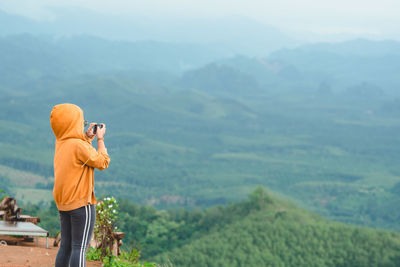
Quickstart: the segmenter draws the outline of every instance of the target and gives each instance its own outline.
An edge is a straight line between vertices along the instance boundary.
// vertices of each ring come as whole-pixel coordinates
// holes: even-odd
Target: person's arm
[[[79,160],[82,162],[82,166],[86,166],[85,165],[102,170],[107,168],[109,164],[110,160],[110,158],[107,152],[104,142],[105,126],[104,123],[102,128],[98,127],[96,137],[97,135],[98,141],[98,148],[96,152],[95,148],[88,144],[84,146],[80,146],[79,156]]]
[[[105,151],[103,152],[107,153],[107,149],[105,145],[104,138],[104,137],[106,130],[106,125],[102,123],[101,125],[103,126],[102,128],[98,128],[97,131],[96,135],[97,137],[97,150],[100,151]]]

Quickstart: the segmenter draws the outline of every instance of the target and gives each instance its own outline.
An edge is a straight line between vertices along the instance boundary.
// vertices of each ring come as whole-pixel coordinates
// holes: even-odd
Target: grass
[[[24,187],[28,186],[29,187],[33,187],[38,183],[46,183],[50,180],[47,179],[43,176],[34,174],[30,172],[23,171],[14,169],[3,165],[0,165],[0,175],[9,178],[10,181],[12,185],[20,187]]]
[[[18,202],[25,203],[38,204],[41,202],[45,202],[45,203],[49,202],[53,200],[53,195],[51,190],[43,189],[24,188],[20,187],[17,187],[13,188],[16,193],[15,198],[16,198]]]

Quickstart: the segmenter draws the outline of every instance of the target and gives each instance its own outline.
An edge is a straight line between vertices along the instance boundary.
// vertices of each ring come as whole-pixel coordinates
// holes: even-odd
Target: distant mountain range
[[[149,41],[130,42],[126,41],[112,41],[85,35],[70,37],[37,36],[28,34],[0,37],[0,67],[2,84],[21,84],[30,79],[36,79],[48,76],[67,77],[78,74],[133,70],[162,71],[173,73],[178,73],[201,66],[227,55],[223,51],[206,46],[182,43],[168,43]]]
[[[153,19],[137,17],[125,17],[109,16],[82,9],[54,9],[55,19],[39,21],[17,15],[10,14],[0,10],[0,36],[26,33],[37,34],[48,34],[61,36],[80,35],[91,35],[114,40],[145,41],[150,40],[162,42],[183,43],[193,43],[204,46],[211,46],[220,50],[224,50],[225,54],[232,56],[236,54],[265,55],[274,50],[284,47],[292,46],[299,43],[276,28],[248,18],[240,17],[229,17],[211,20],[193,20]]]
[[[242,81],[252,88],[277,86],[281,87],[286,83],[288,87],[311,88],[327,83],[334,91],[342,91],[361,83],[368,83],[382,88],[384,92],[397,95],[400,81],[396,78],[400,67],[400,42],[392,41],[373,41],[360,39],[336,44],[322,43],[303,45],[293,49],[282,49],[272,52],[268,57],[230,56],[232,54],[218,46],[184,43],[175,43],[152,41],[113,41],[89,35],[82,35],[57,37],[50,35],[17,34],[0,37],[0,54],[1,86],[24,84],[27,80],[48,77],[69,77],[75,75],[122,71],[159,71],[179,75],[185,73],[183,78],[188,86],[199,89],[209,79],[214,79],[213,83],[218,82],[218,75],[226,75],[240,79],[230,79],[231,85],[238,87]],[[194,73],[203,70],[203,78],[195,78]],[[213,70],[204,69],[213,65]],[[214,85],[208,83],[207,87],[212,88]]]

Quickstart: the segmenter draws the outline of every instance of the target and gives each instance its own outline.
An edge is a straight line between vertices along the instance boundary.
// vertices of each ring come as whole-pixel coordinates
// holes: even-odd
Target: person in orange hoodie
[[[92,133],[95,123],[91,123],[89,129],[84,133],[84,119],[83,112],[78,106],[66,103],[54,106],[51,112],[50,121],[52,129],[56,138],[55,146],[54,165],[54,169],[55,181],[53,191],[54,199],[60,214],[61,234],[61,244],[56,259],[55,267],[84,267],[86,264],[86,250],[92,235],[96,216],[95,208],[96,200],[94,192],[94,168],[101,170],[108,168],[110,160],[104,141],[104,135],[106,131],[105,125],[98,127],[96,135]],[[97,135],[97,150],[90,144]]]

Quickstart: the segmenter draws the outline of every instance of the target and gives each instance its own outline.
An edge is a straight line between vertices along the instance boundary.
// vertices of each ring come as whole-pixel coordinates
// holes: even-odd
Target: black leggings
[[[86,267],[86,250],[90,242],[93,231],[95,220],[96,220],[95,205],[88,205],[77,209],[69,211],[59,211],[60,215],[61,231],[61,244],[56,259],[55,267]]]

